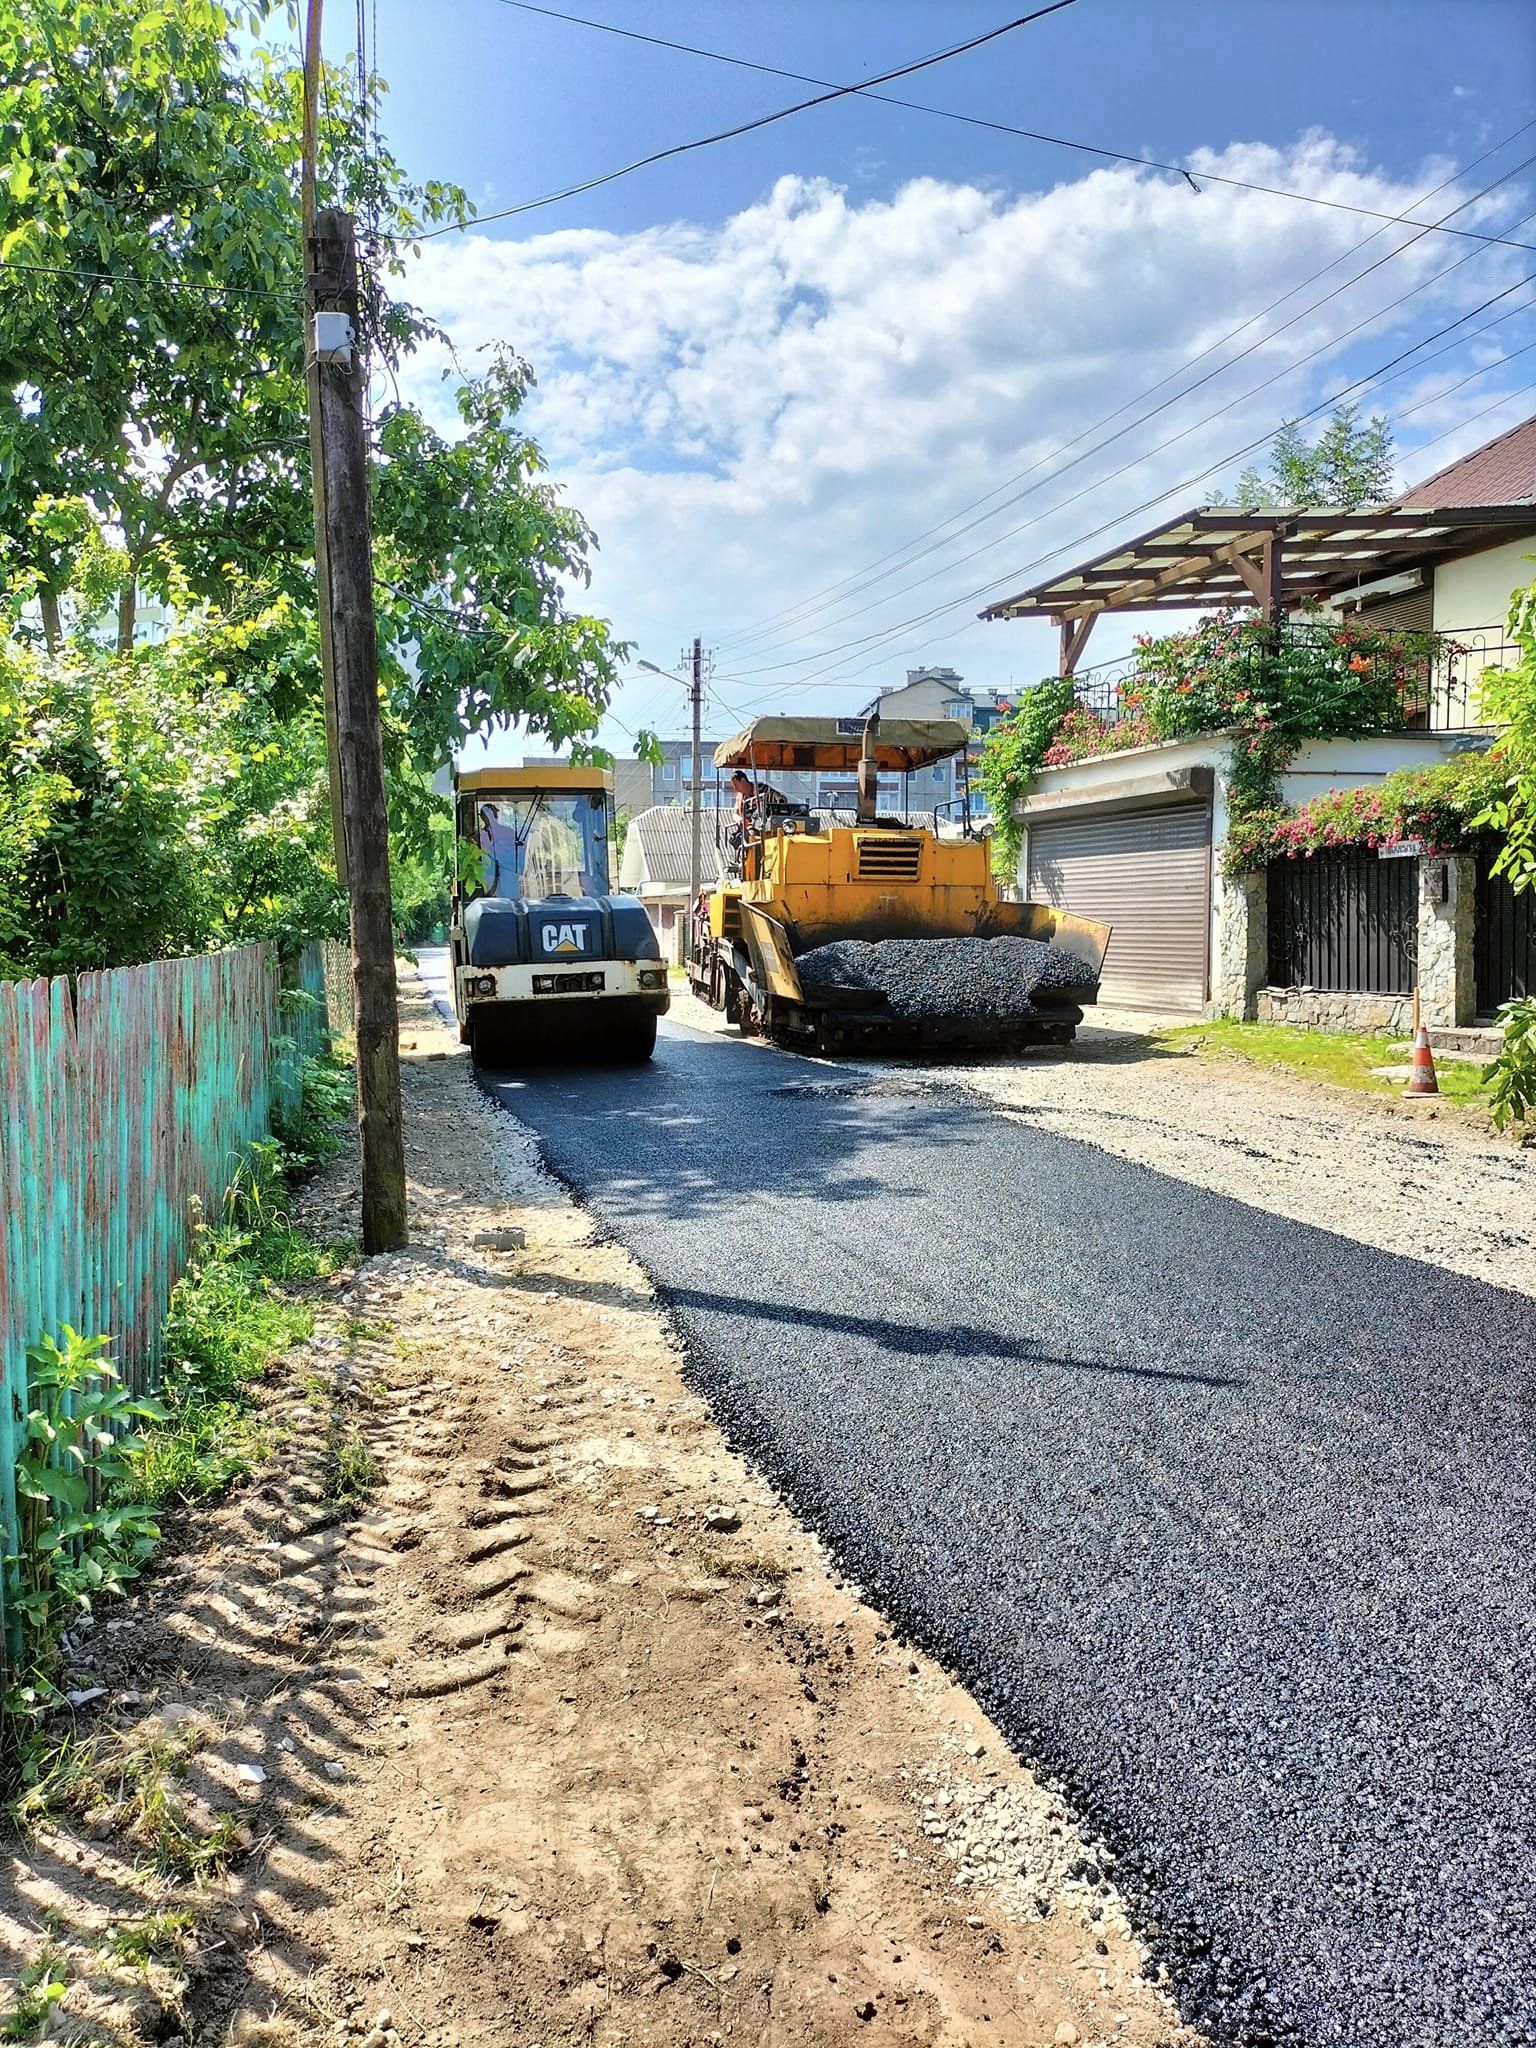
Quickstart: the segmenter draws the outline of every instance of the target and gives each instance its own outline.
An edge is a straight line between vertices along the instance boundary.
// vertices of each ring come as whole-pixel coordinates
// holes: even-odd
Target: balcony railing
[[[1521,652],[1501,626],[1487,626],[1444,636],[1438,651],[1418,659],[1420,686],[1403,694],[1403,716],[1393,729],[1455,732],[1479,730],[1486,722],[1480,714],[1478,682],[1484,670],[1512,664]],[[1137,712],[1137,705],[1126,700],[1136,687],[1140,658],[1134,654],[1080,673],[1076,680],[1076,701],[1108,727]],[[1237,671],[1234,686],[1254,690],[1276,688],[1275,667],[1279,666],[1281,690],[1287,650],[1314,657],[1318,648],[1332,645],[1328,630],[1289,622],[1282,629],[1281,645],[1276,651],[1247,646],[1230,659]],[[1339,652],[1340,665],[1347,661],[1347,652]]]

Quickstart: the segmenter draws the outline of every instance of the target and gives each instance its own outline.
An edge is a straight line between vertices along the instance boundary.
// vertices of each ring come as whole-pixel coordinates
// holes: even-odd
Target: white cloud
[[[823,652],[982,586],[1027,582],[1036,557],[1122,515],[1132,533],[1154,519],[1131,509],[1325,395],[1351,374],[1513,279],[1513,254],[1431,235],[1260,347],[1239,366],[1047,488],[1033,475],[1027,500],[904,573],[784,629],[804,638],[730,644],[750,624],[860,570],[1081,435],[1317,269],[1352,250],[1378,225],[1352,213],[1117,169],[1098,169],[1023,198],[921,177],[879,202],[816,181],[783,177],[759,203],[712,228],[679,221],[628,234],[562,230],[511,242],[477,234],[427,245],[411,287],[463,350],[508,340],[538,368],[530,425],[602,541],[591,599],[646,656],[666,662],[695,630],[723,643],[721,690],[733,703],[802,681]],[[1223,174],[1386,212],[1406,212],[1449,168],[1427,164],[1412,184],[1393,184],[1328,136],[1312,133],[1287,150],[1241,143],[1190,158],[1197,181]],[[850,700],[899,675],[905,659],[949,659],[981,683],[1038,675],[1051,661],[1046,628],[976,627],[969,602],[933,624],[845,660]],[[1369,316],[1348,373],[1328,359],[1154,454],[1153,446]],[[1393,227],[1232,346],[1242,348],[1406,239]],[[676,721],[681,702],[644,677],[620,697],[621,716]],[[1385,304],[1469,253],[1473,259],[1390,315]],[[418,396],[441,405],[425,362],[412,376]],[[1496,376],[1467,390],[1468,411],[1495,395]],[[1061,503],[1130,460],[1129,471],[1069,505]],[[1185,490],[1187,503],[1217,495],[1215,480]],[[1389,411],[1402,386],[1365,397]],[[822,689],[798,700],[831,708],[835,696]],[[1456,200],[1446,192],[1424,210],[1435,218]]]

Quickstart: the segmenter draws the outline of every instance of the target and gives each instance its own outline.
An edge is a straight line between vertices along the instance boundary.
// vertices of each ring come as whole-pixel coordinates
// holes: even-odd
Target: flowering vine
[[[993,807],[995,863],[1002,874],[1016,871],[1023,829],[1010,813],[1041,771],[1140,746],[1223,733],[1232,737],[1227,800],[1238,838],[1258,844],[1266,828],[1247,834],[1246,822],[1280,815],[1280,778],[1293,754],[1310,739],[1354,737],[1403,727],[1429,708],[1429,675],[1444,643],[1432,634],[1387,631],[1352,620],[1312,620],[1277,630],[1260,616],[1224,608],[1185,632],[1138,638],[1132,672],[1121,692],[1122,716],[1113,721],[1076,702],[1071,681],[1057,677],[1025,694],[1016,710],[989,738],[982,755],[983,778]]]

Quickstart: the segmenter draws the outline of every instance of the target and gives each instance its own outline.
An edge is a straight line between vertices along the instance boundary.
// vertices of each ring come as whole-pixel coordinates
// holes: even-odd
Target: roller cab
[[[611,892],[609,846],[612,776],[601,768],[555,767],[471,770],[455,777],[457,856],[450,941],[454,1010],[477,1065],[514,1065],[519,1058],[562,1052],[643,1060],[653,1051],[657,1020],[669,1007],[668,974],[649,918],[637,898]]]

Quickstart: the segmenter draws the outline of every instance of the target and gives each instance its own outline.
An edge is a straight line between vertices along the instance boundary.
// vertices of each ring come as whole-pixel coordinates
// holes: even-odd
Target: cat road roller
[[[458,857],[452,892],[450,947],[454,1012],[476,1065],[503,1066],[553,1053],[641,1061],[653,1052],[658,1019],[669,1007],[668,975],[649,916],[637,898],[611,893],[608,831],[613,775],[598,768],[554,765],[522,768],[484,768],[455,774],[454,788]]]
[[[694,993],[742,1029],[787,1047],[818,1053],[1011,1051],[1072,1042],[1084,1005],[1095,1001],[1111,928],[1046,904],[1004,901],[991,870],[988,844],[965,824],[950,830],[879,813],[880,780],[930,767],[968,747],[968,729],[953,720],[880,721],[877,714],[861,720],[772,716],[757,719],[715,750],[716,767],[736,771],[737,812],[725,846],[725,879],[696,904],[689,978]],[[854,797],[852,809],[820,813],[774,789],[773,775],[814,770],[822,788]]]

